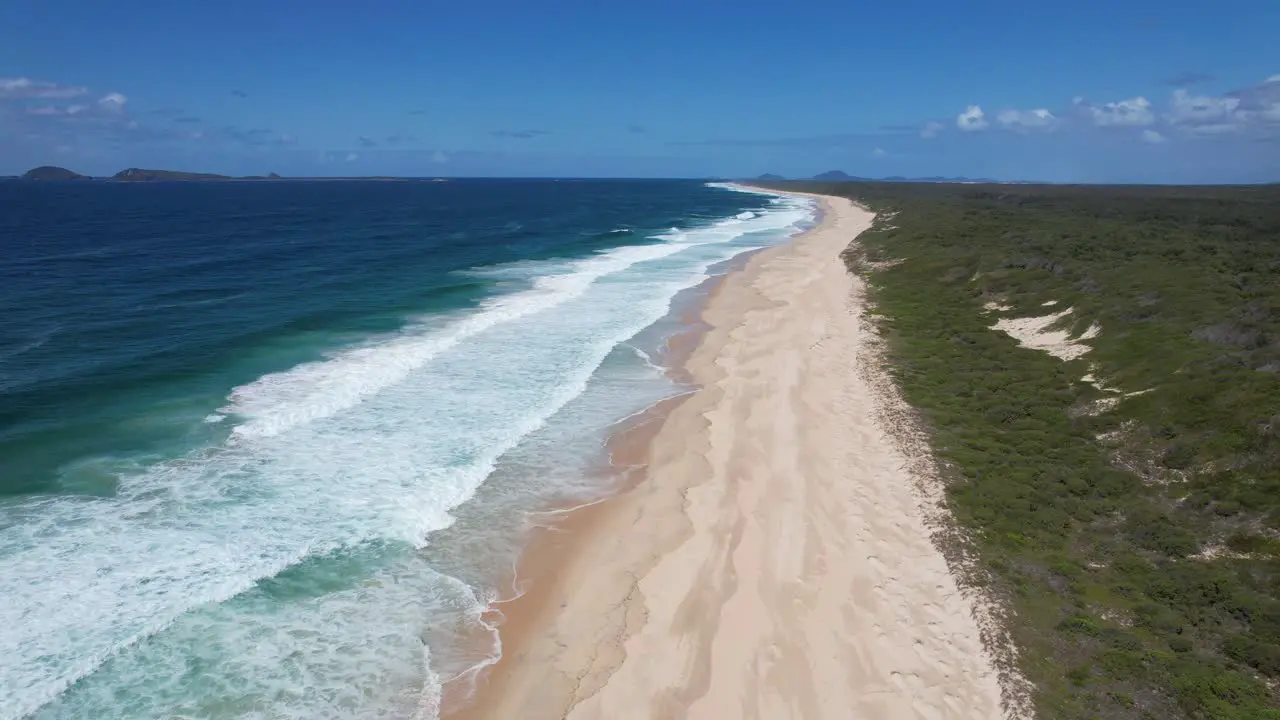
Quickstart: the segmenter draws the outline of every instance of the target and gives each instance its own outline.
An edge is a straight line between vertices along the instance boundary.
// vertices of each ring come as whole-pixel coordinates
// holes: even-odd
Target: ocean
[[[463,683],[502,652],[485,610],[502,597],[534,510],[599,499],[615,484],[603,440],[628,417],[683,390],[664,373],[660,349],[682,323],[673,307],[732,257],[783,241],[816,220],[808,202],[689,181],[454,180],[446,182],[0,183],[0,718],[435,718],[445,682]]]

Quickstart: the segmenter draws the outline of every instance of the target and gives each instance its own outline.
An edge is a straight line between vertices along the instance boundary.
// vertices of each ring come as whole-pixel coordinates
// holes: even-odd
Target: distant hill
[[[50,180],[57,181],[90,179],[89,176],[82,175],[62,167],[52,166],[41,166],[28,171],[20,177],[24,180]]]
[[[759,181],[782,181],[787,179],[783,176],[769,173],[766,173],[759,176],[755,179]]]
[[[814,176],[812,180],[831,181],[853,181],[866,180],[866,178],[862,178],[850,175],[842,171],[836,170],[832,170]]]
[[[134,168],[130,168],[117,173],[110,179],[114,181],[143,182],[150,181],[182,181],[205,180],[230,180],[235,178],[223,175],[204,173],[197,173],[163,170],[154,170]]]

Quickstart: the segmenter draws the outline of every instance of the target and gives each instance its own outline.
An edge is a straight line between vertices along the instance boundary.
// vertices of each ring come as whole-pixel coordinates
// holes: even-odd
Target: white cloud
[[[1091,128],[1112,129],[1131,129],[1133,139],[1152,144],[1159,144],[1182,138],[1197,136],[1224,136],[1236,133],[1246,137],[1271,138],[1280,125],[1280,75],[1274,75],[1263,83],[1220,94],[1201,94],[1182,89],[1173,91],[1166,102],[1154,103],[1143,96],[1136,96],[1114,102],[1095,103],[1082,96],[1076,96],[1059,110],[1009,108],[987,115],[980,105],[970,105],[954,119],[957,129],[968,133],[992,128],[1021,133],[1041,131],[1088,132]],[[944,127],[939,123],[928,123],[919,130],[921,138],[935,137]]]
[[[932,139],[937,137],[945,127],[942,123],[935,121],[928,121],[921,130],[920,136],[925,139]]]
[[[1214,123],[1191,126],[1190,132],[1197,135],[1220,135],[1233,133],[1238,131],[1242,128],[1239,124],[1229,122],[1225,123]]]
[[[436,150],[432,156],[432,161],[437,164],[443,164],[448,162],[450,158],[449,158],[448,154],[440,150]]]
[[[127,97],[122,94],[113,92],[106,95],[98,100],[99,106],[108,111],[115,112],[121,112],[127,102]]]
[[[40,105],[27,107],[25,111],[27,115],[48,117],[53,116],[73,116],[85,110],[87,106],[76,104],[67,106],[45,105]]]
[[[1025,111],[1011,109],[1001,111],[997,116],[997,120],[1000,125],[1008,129],[1021,130],[1043,128],[1050,126],[1056,121],[1056,117],[1048,110],[1042,108]]]
[[[354,152],[349,152],[345,157],[345,162],[352,162],[358,159],[359,155]]]
[[[1182,89],[1173,92],[1168,118],[1171,123],[1200,126],[1234,125],[1237,120],[1235,114],[1240,105],[1240,99],[1235,97],[1194,96]]]
[[[64,86],[49,82],[35,81],[25,77],[19,78],[0,78],[0,98],[69,99],[87,94],[87,88],[80,86]]]
[[[971,105],[963,112],[958,115],[956,119],[956,124],[959,129],[963,131],[975,131],[982,130],[988,127],[988,122],[983,111],[979,105]]]
[[[1144,97],[1139,96],[1131,99],[1105,104],[1101,106],[1089,106],[1088,109],[1095,124],[1099,126],[1144,126],[1154,124],[1155,116],[1151,109],[1151,103]]]
[[[33,85],[33,81],[25,77],[23,78],[0,78],[0,92],[18,92],[25,91]]]
[[[1226,94],[1224,99],[1239,103],[1233,109],[1231,121],[1244,127],[1254,123],[1269,124],[1280,122],[1280,76],[1275,76],[1270,81],[1254,86],[1240,89]],[[1211,122],[1222,122],[1219,118]]]

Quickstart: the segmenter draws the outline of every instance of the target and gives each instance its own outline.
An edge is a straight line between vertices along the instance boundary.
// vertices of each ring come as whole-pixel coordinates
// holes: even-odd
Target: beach
[[[702,311],[697,339],[680,368],[697,389],[656,409],[610,442],[614,464],[631,469],[633,478],[615,498],[553,517],[520,564],[524,595],[500,606],[503,658],[479,678],[473,703],[450,714],[457,718],[993,718],[1001,716],[999,681],[981,641],[973,610],[932,543],[925,517],[936,499],[922,487],[878,406],[883,370],[866,366],[875,338],[861,318],[865,310],[861,281],[846,271],[839,254],[872,222],[872,214],[843,199],[822,198],[822,224],[785,244],[761,251],[719,281]]]
[[[636,434],[690,386],[664,369],[692,349],[693,308],[729,267],[813,224],[812,204],[689,180],[575,181],[461,179],[446,183],[117,183],[13,185],[0,194],[31,193],[43,211],[8,218],[9,236],[27,238],[0,271],[0,283],[14,300],[0,319],[0,528],[0,717],[410,717],[433,720],[446,685],[450,694],[500,657],[491,604],[511,596],[511,571],[520,559],[521,585],[539,575],[534,562],[567,554],[525,552],[529,517],[541,523],[639,482],[641,472],[615,473],[605,443],[620,465]],[[516,603],[498,603],[516,627],[528,614]],[[574,523],[594,515],[568,512]]]

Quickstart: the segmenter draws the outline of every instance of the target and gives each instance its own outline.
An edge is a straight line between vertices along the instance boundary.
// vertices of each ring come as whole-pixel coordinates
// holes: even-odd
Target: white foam
[[[627,348],[634,352],[635,356],[640,359],[643,365],[656,373],[660,374],[665,372],[665,368],[655,363],[649,353],[636,346],[628,344]]]
[[[228,442],[122,477],[116,497],[17,499],[0,508],[0,717],[28,715],[104,665],[118,689],[130,677],[170,677],[154,666],[191,662],[192,628],[224,645],[208,651],[227,654],[208,669],[214,676],[257,677],[243,692],[260,698],[259,715],[277,717],[270,683],[304,681],[323,688],[317,698],[359,704],[361,691],[405,683],[405,652],[378,653],[379,644],[428,622],[425,611],[395,588],[408,578],[392,574],[379,592],[357,601],[338,591],[313,602],[284,603],[283,616],[263,621],[257,635],[246,632],[259,609],[228,601],[300,561],[373,544],[421,548],[430,534],[453,523],[450,511],[473,495],[499,459],[581,393],[608,353],[665,314],[675,294],[706,279],[708,268],[745,250],[775,241],[812,217],[811,203],[787,200],[765,214],[667,234],[652,244],[618,248],[587,259],[547,263],[531,288],[491,300],[475,311],[437,326],[425,324],[390,338],[257,380],[232,392],[225,413],[238,422]],[[110,693],[97,697],[92,677],[58,702],[74,718],[73,706],[109,713]],[[157,700],[138,716],[208,715],[180,705],[181,683],[163,692],[151,686]],[[271,653],[262,644],[273,622],[297,631],[270,631]],[[318,706],[301,704],[303,715],[325,716]],[[427,679],[414,697],[439,692]],[[274,658],[290,658],[296,669],[281,668]],[[364,653],[347,663],[343,653]]]
[[[684,245],[724,242],[748,233],[793,225],[802,221],[807,212],[803,205],[772,213],[764,220],[749,212],[696,231],[694,237],[675,227],[662,236],[664,244],[623,247],[570,265],[567,272],[537,278],[534,289],[486,301],[481,311],[455,321],[441,331],[409,332],[394,340],[351,350],[324,361],[303,364],[286,372],[267,375],[254,382],[236,389],[221,412],[246,419],[234,431],[243,438],[272,436],[297,425],[328,416],[359,403],[364,398],[396,382],[449,348],[485,330],[556,306],[578,296],[596,280],[640,262],[661,258],[684,249]],[[539,263],[528,262],[517,265],[525,272],[538,267]]]
[[[706,183],[706,187],[715,188],[736,192],[748,194],[771,196],[772,197],[787,198],[796,197],[768,190],[730,183],[722,182]]]
[[[574,263],[570,272],[538,278],[531,290],[490,300],[483,305],[481,311],[459,319],[442,330],[417,333],[411,331],[394,340],[351,350],[326,360],[305,364],[285,372],[267,375],[250,384],[236,389],[221,412],[246,419],[234,429],[242,437],[270,437],[303,423],[330,416],[399,381],[441,353],[486,330],[556,306],[583,293],[596,279],[638,263],[671,254],[679,249],[668,244],[619,248],[603,255]]]
[[[478,624],[483,606],[465,586],[406,556],[375,573],[368,581],[285,604],[270,593],[255,590],[226,603],[199,608],[180,617],[166,631],[113,658],[69,694],[42,711],[41,715],[60,717],[240,717],[285,720],[337,717],[436,718],[440,710],[441,680],[431,668],[431,650],[422,638],[422,618],[430,617],[440,624],[459,625]],[[487,647],[477,647],[476,666],[500,656],[497,635],[491,631]],[[131,695],[127,712],[118,712],[121,687]],[[378,668],[378,681],[372,681],[359,669]],[[297,652],[304,639],[307,652]]]

